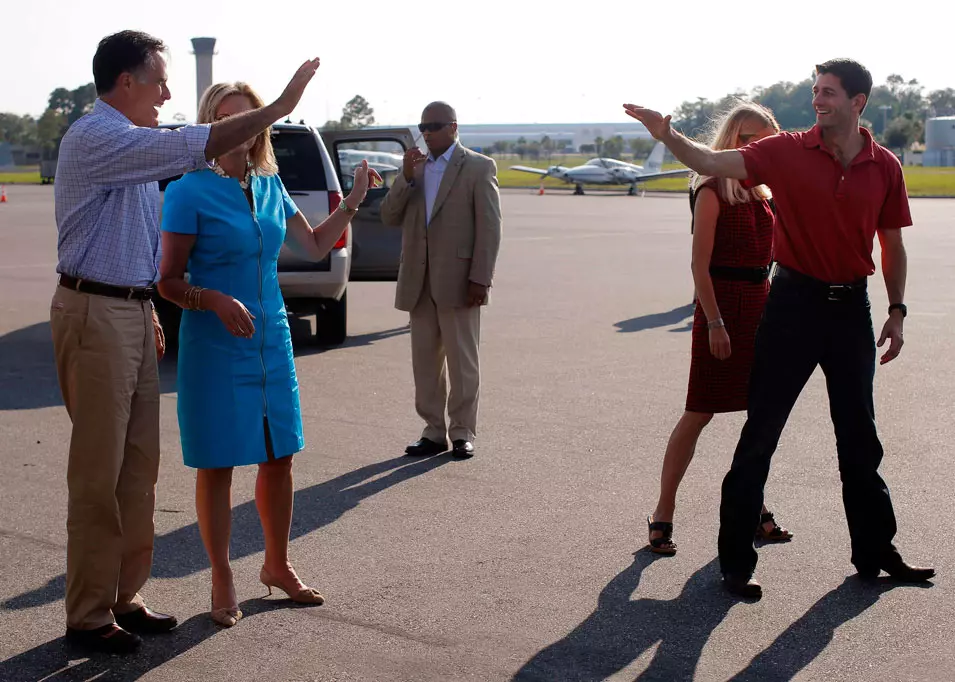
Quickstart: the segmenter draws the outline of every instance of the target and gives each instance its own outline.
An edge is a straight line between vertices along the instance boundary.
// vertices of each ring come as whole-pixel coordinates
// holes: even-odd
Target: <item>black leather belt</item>
[[[130,300],[151,300],[155,292],[155,287],[121,287],[73,277],[62,273],[59,278],[59,285],[72,290],[90,294]]]
[[[767,266],[754,268],[748,267],[714,266],[710,266],[709,271],[711,276],[717,279],[758,283],[765,281],[768,278],[770,269],[768,265]]]
[[[853,294],[867,291],[867,278],[844,283],[829,283],[804,274],[795,270],[779,265],[774,279],[789,281],[825,294],[830,301],[841,301]]]

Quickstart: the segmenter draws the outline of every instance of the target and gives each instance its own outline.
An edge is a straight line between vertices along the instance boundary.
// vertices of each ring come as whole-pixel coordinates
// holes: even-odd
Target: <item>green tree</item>
[[[650,153],[655,145],[655,140],[646,138],[632,138],[629,142],[629,147],[634,159],[642,159],[647,157]]]
[[[594,141],[594,147],[598,156],[601,156],[603,152],[603,148],[605,140],[602,136],[597,136]]]
[[[618,135],[606,140],[603,144],[603,149],[602,156],[615,159],[621,159],[625,146],[624,139]]]
[[[375,124],[374,111],[365,98],[359,95],[357,95],[348,101],[342,111],[341,126],[344,129],[365,128]]]
[[[518,155],[521,160],[523,160],[528,150],[527,141],[524,136],[520,136],[517,141],[514,147],[514,150]]]
[[[343,127],[341,121],[332,119],[327,121],[321,128],[321,130],[326,131],[332,131],[341,130]]]
[[[0,113],[0,142],[6,142],[11,144],[24,145],[33,145],[37,143],[37,122],[32,116],[26,115],[20,115],[9,113]]]
[[[951,88],[947,88],[942,90],[931,91],[926,98],[928,105],[936,116],[948,116],[955,115],[955,89]]]
[[[885,146],[894,150],[904,150],[913,144],[919,137],[921,133],[919,122],[912,116],[905,115],[893,119],[888,125],[883,137]]]
[[[753,93],[753,101],[770,109],[782,129],[787,130],[809,129],[815,122],[815,113],[812,103],[812,93],[813,79],[807,79],[798,83],[786,82],[779,82],[768,87],[756,88]]]
[[[95,87],[92,82],[72,90],[61,87],[52,91],[48,103],[48,107],[37,123],[37,140],[46,155],[54,154],[58,149],[60,141],[70,126],[92,110],[96,97]]]

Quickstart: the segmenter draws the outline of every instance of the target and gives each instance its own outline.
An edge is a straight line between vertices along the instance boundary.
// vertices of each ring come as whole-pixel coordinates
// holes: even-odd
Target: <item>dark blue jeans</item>
[[[876,568],[889,555],[896,551],[891,541],[896,534],[896,523],[889,492],[878,471],[883,455],[875,423],[873,395],[876,350],[870,307],[864,280],[848,287],[833,287],[781,267],[773,281],[756,339],[754,363],[750,380],[747,419],[740,436],[731,468],[723,480],[718,547],[722,573],[752,575],[757,563],[754,540],[772,455],[794,404],[818,364],[826,376],[832,423],[835,431],[844,505],[851,539],[851,562],[860,570]]]

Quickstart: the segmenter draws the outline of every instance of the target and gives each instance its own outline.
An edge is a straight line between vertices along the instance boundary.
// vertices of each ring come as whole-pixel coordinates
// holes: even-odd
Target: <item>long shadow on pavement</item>
[[[865,583],[854,576],[848,576],[842,584],[825,595],[800,618],[786,629],[770,646],[753,658],[747,667],[731,678],[729,682],[774,682],[791,680],[822,653],[833,640],[835,630],[840,626],[858,617],[867,609],[875,604],[886,591],[903,586],[888,579],[881,579],[875,584]],[[905,586],[924,589],[931,587],[931,583]]]
[[[142,646],[138,652],[124,657],[89,653],[81,649],[75,649],[61,637],[4,661],[0,662],[0,680],[7,682],[34,682],[38,680],[53,682],[70,682],[136,680],[216,635],[219,630],[206,612],[189,618],[169,634],[144,637]],[[303,608],[285,599],[251,599],[239,604],[245,620],[256,615],[280,609]]]
[[[448,454],[435,457],[412,460],[406,457],[399,457],[365,466],[328,481],[295,492],[293,517],[290,538],[294,540],[332,523],[366,499],[393,486],[426,473],[454,460]],[[209,566],[197,524],[193,523],[155,538],[153,576],[163,578],[180,578],[203,571]],[[254,499],[233,508],[231,559],[236,560],[264,551],[264,541]],[[46,585],[3,602],[0,607],[9,610],[21,610],[55,602],[63,598],[65,593],[65,574],[50,580]],[[373,480],[366,479],[390,472]],[[7,679],[0,674],[0,680]]]
[[[15,410],[30,410],[63,405],[56,372],[51,330],[49,322],[42,322],[0,336],[0,385],[3,389],[0,393],[0,411]],[[408,333],[410,328],[406,326],[348,337],[341,346],[317,346],[305,335],[310,334],[307,321],[292,317],[290,321],[295,357],[305,356],[332,351],[338,348],[362,347],[397,336]],[[176,353],[172,348],[160,364],[160,391],[165,394],[177,392],[176,369]]]
[[[690,319],[684,327],[678,327],[669,331],[690,331],[692,327],[692,318],[695,308],[695,304],[688,304],[663,313],[654,313],[618,322],[613,325],[622,333],[632,333],[657,328],[678,325],[689,317]]]
[[[642,573],[658,556],[643,548],[635,554],[635,562],[613,579],[600,594],[596,610],[566,637],[542,650],[526,663],[513,677],[514,682],[541,682],[559,679],[568,682],[598,682],[618,673],[659,642],[659,646],[648,668],[635,679],[639,681],[681,682],[693,680],[703,650],[711,635],[738,601],[723,590],[716,557],[692,575],[677,598],[670,600],[644,598],[630,600]],[[839,626],[854,619],[875,603],[884,592],[899,585],[886,580],[869,585],[852,576],[821,599],[733,678],[730,682],[773,682],[790,680],[824,651]]]
[[[545,648],[524,664],[512,679],[521,682],[561,680],[568,682],[604,680],[625,668],[659,641],[659,647],[648,669],[638,680],[691,680],[705,644],[737,600],[721,589],[718,562],[716,557],[692,575],[677,598],[670,600],[643,598],[632,600],[631,595],[638,586],[643,570],[660,557],[645,547],[636,553],[634,562],[610,582],[600,593],[596,610],[582,623],[563,639]]]

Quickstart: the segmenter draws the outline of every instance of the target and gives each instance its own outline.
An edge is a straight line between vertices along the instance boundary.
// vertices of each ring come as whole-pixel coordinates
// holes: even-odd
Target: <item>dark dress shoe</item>
[[[726,589],[731,593],[737,596],[748,599],[760,599],[762,595],[761,585],[750,576],[742,574],[724,574],[723,578]]]
[[[66,641],[71,644],[80,646],[87,649],[106,654],[129,654],[138,649],[142,641],[140,637],[127,631],[115,624],[110,624],[102,627],[90,630],[67,628],[66,635]]]
[[[452,456],[459,459],[464,459],[473,457],[475,453],[473,444],[469,441],[462,439],[452,441],[453,445]]]
[[[123,614],[115,614],[115,619],[118,625],[125,630],[141,634],[156,634],[168,632],[177,627],[177,621],[175,617],[155,612],[145,606],[134,611]]]
[[[430,456],[443,453],[447,450],[446,443],[441,443],[425,438],[421,438],[416,442],[406,447],[405,454],[409,456]]]
[[[859,569],[858,574],[864,580],[874,580],[878,578],[881,570],[886,572],[893,580],[901,582],[926,582],[935,576],[935,569],[930,567],[922,567],[912,566],[904,562],[900,555],[894,553],[877,567],[870,567]]]

